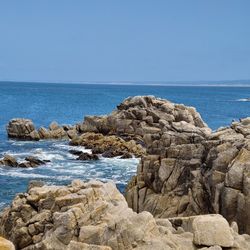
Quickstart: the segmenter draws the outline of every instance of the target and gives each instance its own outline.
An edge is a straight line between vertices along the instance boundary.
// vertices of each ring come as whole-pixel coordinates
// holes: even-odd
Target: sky
[[[35,0],[0,0],[0,81],[10,80],[15,81],[65,82],[104,81],[201,81],[250,79],[250,0],[244,0],[118,0]]]

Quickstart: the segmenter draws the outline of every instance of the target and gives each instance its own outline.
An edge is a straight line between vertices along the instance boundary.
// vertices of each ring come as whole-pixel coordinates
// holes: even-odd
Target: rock
[[[135,213],[129,208],[123,196],[116,188],[115,184],[110,182],[106,183],[102,183],[98,181],[83,182],[79,180],[75,180],[68,186],[42,186],[38,185],[30,186],[27,193],[17,195],[13,201],[11,206],[5,209],[0,216],[0,234],[4,235],[7,239],[12,240],[17,249],[71,250],[76,249],[98,249],[102,250],[117,249],[128,249],[149,250],[153,248],[159,250],[183,249],[192,250],[198,249],[193,242],[196,236],[192,229],[188,231],[183,228],[177,232],[168,219],[155,219],[149,212]],[[204,235],[208,232],[213,241],[218,241],[216,236],[210,235],[211,224],[215,222],[215,229],[217,233],[224,233],[223,237],[223,245],[231,240],[232,235],[228,233],[228,229],[224,219],[220,216],[214,215],[212,223],[208,220],[207,215],[193,218],[186,218],[182,221],[193,221],[194,229],[200,228],[199,234]],[[245,237],[234,232],[234,238],[239,247],[243,246],[249,248],[250,244],[250,236]]]
[[[3,159],[0,160],[0,165],[3,165],[13,167],[28,168],[32,167],[36,167],[47,163],[49,161],[44,161],[32,156],[26,157],[24,162],[18,163],[16,159],[13,156],[9,155],[5,155]]]
[[[37,166],[41,165],[46,164],[46,162],[37,158],[32,156],[29,156],[24,159],[29,162],[30,162],[32,166]]]
[[[3,159],[0,160],[0,165],[3,165],[13,167],[18,167],[18,163],[17,161],[13,156],[9,155],[6,154]]]
[[[49,129],[47,129],[43,127],[39,128],[37,132],[34,125],[32,121],[28,119],[23,119],[19,118],[17,119],[13,119],[8,123],[7,128],[7,132],[9,137],[12,138],[28,140],[52,139],[66,139],[73,138],[78,135],[77,134],[76,126],[59,126],[57,122],[53,122],[49,125]]]
[[[234,238],[231,231],[228,223],[222,216],[218,215],[208,215],[204,216],[200,216],[195,218],[193,222],[194,238],[194,243],[197,245],[201,245],[212,246],[217,245],[223,247],[232,247],[234,243]]]
[[[49,126],[49,130],[52,130],[50,131],[56,130],[60,128],[57,122],[53,121]],[[63,129],[64,129],[64,128],[63,127]]]
[[[28,140],[32,140],[34,137],[36,140],[36,136],[34,136],[34,134],[30,134],[33,132],[34,133],[35,129],[35,127],[32,121],[28,119],[27,119],[15,118],[17,119],[13,119],[8,123],[7,128],[7,133],[10,138],[14,138]]]
[[[110,149],[106,151],[102,154],[103,157],[110,158],[120,156],[124,153],[122,151],[113,149]]]
[[[15,248],[13,244],[9,241],[1,237],[0,238],[0,249],[3,250],[15,250]]]
[[[133,155],[127,152],[125,152],[121,157],[121,159],[126,159],[133,158]]]
[[[88,160],[99,160],[99,157],[95,154],[81,153],[77,159],[78,160],[83,160],[81,161]]]
[[[69,153],[74,154],[72,155],[77,155],[78,156],[82,154],[83,152],[79,150],[76,150],[72,149],[74,150],[69,150]]]

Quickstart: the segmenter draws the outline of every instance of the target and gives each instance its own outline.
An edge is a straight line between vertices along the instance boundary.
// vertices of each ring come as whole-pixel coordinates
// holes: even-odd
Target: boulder
[[[83,152],[79,150],[77,150],[71,149],[73,150],[69,150],[69,154],[70,153],[74,155],[77,155],[78,156],[82,154]]]
[[[193,227],[194,235],[194,243],[197,245],[215,246],[216,245],[223,247],[233,247],[234,242],[234,238],[228,223],[222,216],[218,215],[206,215],[204,216],[199,216],[194,219],[192,227]]]
[[[7,133],[10,138],[15,138],[19,139],[30,140],[34,139],[37,140],[37,135],[35,132],[35,127],[32,121],[29,119],[15,118],[17,119],[13,119],[8,123],[7,128]]]
[[[17,161],[13,156],[9,155],[6,154],[3,158],[3,159],[0,160],[0,165],[3,165],[13,167],[18,167],[18,163]]]
[[[85,160],[99,160],[99,158],[96,154],[82,153],[81,153],[77,159],[78,160],[84,161]]]

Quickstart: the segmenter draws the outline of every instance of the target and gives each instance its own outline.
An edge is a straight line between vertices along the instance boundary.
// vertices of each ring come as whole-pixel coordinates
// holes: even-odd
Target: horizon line
[[[250,87],[250,79],[243,79],[241,80],[199,80],[191,81],[193,80],[183,81],[178,80],[176,81],[141,81],[29,81],[31,80],[27,81],[21,80],[23,81],[15,80],[0,80],[0,84],[3,83],[24,83],[33,84],[31,83],[38,84],[66,84],[99,85],[119,85],[130,86],[134,85],[139,86],[178,86],[187,87],[191,86],[210,87]],[[241,82],[246,82],[244,83]]]

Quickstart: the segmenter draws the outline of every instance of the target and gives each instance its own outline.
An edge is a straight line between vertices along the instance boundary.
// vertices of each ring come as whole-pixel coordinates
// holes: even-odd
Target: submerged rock
[[[170,249],[191,250],[196,250],[203,242],[207,246],[238,246],[239,249],[250,248],[250,237],[246,237],[239,235],[235,231],[231,230],[227,222],[220,216],[216,215],[208,217],[206,216],[198,216],[182,219],[193,221],[192,226],[187,230],[184,226],[180,227],[176,230],[172,225],[168,219],[154,219],[150,213],[144,211],[138,214],[132,211],[128,206],[123,196],[118,191],[113,183],[103,183],[96,181],[92,181],[85,183],[79,180],[75,180],[68,186],[30,186],[27,193],[17,195],[10,207],[6,208],[0,216],[0,234],[13,242],[17,249],[30,250],[37,250],[41,249],[48,250],[99,249],[125,249],[132,249],[145,250],[153,249],[166,250]],[[210,229],[212,224],[216,225],[214,226],[213,235]],[[206,239],[206,233],[210,235]]]

